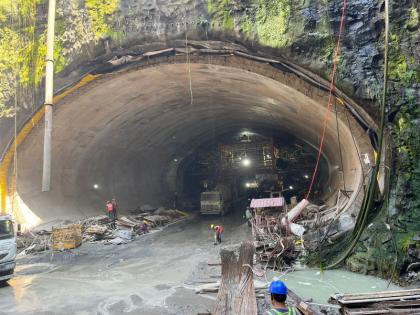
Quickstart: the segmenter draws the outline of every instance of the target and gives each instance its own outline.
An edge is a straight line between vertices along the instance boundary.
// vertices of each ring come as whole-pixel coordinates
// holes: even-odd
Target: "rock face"
[[[308,0],[178,0],[172,1],[148,0],[57,0],[57,12],[55,64],[57,74],[56,89],[76,80],[97,62],[129,53],[143,50],[146,44],[157,49],[169,47],[174,40],[196,39],[233,41],[263,55],[286,58],[301,66],[326,78],[330,75],[342,9],[342,0]],[[410,234],[420,229],[420,136],[419,129],[420,59],[419,0],[391,1],[391,15],[389,75],[389,95],[387,107],[387,116],[391,162],[391,186],[388,200],[383,207],[383,213],[389,213],[387,221],[390,227],[387,233],[392,235],[400,255],[397,270],[402,270],[407,266],[408,249],[419,245]],[[18,123],[26,120],[42,102],[42,77],[44,67],[47,1],[39,0],[6,0],[0,6],[0,134],[0,148],[2,152],[12,136],[15,99],[18,107]],[[378,105],[382,89],[383,53],[383,0],[354,0],[347,3],[345,25],[338,64],[336,85],[365,107],[372,117],[378,120]],[[379,241],[368,246],[373,250],[389,246],[393,242],[388,242],[383,247]],[[378,216],[375,224],[382,225],[385,217],[385,214]],[[357,255],[357,261],[364,259],[362,255]],[[383,236],[383,230],[378,236]]]

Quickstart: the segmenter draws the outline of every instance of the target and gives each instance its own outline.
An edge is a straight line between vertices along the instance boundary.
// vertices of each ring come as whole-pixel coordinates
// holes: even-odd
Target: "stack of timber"
[[[80,224],[72,224],[64,227],[58,228],[53,228],[52,233],[52,238],[53,250],[58,250],[71,249],[76,248],[80,246],[82,242],[82,228]]]
[[[341,306],[342,314],[354,315],[383,314],[420,314],[420,289],[414,289],[410,290],[390,291],[370,293],[350,294],[336,294],[331,297],[331,302],[336,302]]]

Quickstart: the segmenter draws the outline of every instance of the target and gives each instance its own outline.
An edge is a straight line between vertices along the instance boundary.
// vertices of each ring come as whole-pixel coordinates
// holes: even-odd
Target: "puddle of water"
[[[277,277],[286,283],[288,287],[305,300],[311,299],[316,303],[326,303],[331,295],[335,293],[360,293],[386,291],[397,290],[402,289],[391,283],[388,287],[389,281],[371,276],[354,273],[342,270],[328,270],[321,273],[319,270],[314,270],[307,269],[292,272],[284,275],[274,272],[270,273],[268,278],[270,281],[273,277]]]
[[[19,276],[27,275],[31,275],[45,273],[53,270],[56,266],[52,264],[48,263],[33,263],[35,264],[20,265],[18,264],[15,269],[15,274]]]

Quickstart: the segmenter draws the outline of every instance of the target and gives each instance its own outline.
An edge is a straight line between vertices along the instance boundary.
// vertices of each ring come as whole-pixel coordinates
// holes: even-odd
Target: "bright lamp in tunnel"
[[[308,179],[309,177],[308,173],[307,175],[306,173],[304,176],[305,179]]]
[[[249,167],[251,164],[251,160],[248,158],[243,158],[241,162],[244,167]]]
[[[255,181],[249,181],[251,182],[246,182],[245,185],[246,188],[258,188],[258,183]]]
[[[289,189],[292,190],[293,190],[293,186],[289,186]]]
[[[99,189],[99,185],[98,184],[94,184],[93,187],[95,189]]]

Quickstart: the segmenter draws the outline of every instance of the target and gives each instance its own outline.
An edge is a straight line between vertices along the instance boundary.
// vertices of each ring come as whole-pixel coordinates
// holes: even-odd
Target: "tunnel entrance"
[[[170,187],[174,194],[174,203],[178,202],[181,207],[196,210],[200,208],[200,193],[210,191],[220,185],[229,187],[234,197],[235,205],[243,209],[249,204],[249,200],[253,198],[268,198],[273,192],[286,198],[286,202],[290,204],[292,196],[300,200],[304,198],[308,188],[316,161],[317,155],[316,149],[309,144],[291,135],[281,131],[263,130],[255,131],[244,128],[240,130],[229,132],[202,145],[194,152],[179,163],[174,183],[176,187]],[[321,203],[322,196],[330,190],[329,183],[329,177],[330,168],[327,160],[323,157],[319,174],[315,183],[315,192],[313,196],[315,202]]]
[[[52,190],[42,194],[39,188],[42,172],[42,147],[34,144],[42,143],[42,126],[34,129],[20,148],[19,161],[20,169],[17,191],[25,207],[44,220],[84,216],[101,212],[104,201],[113,196],[119,200],[121,208],[129,210],[144,204],[172,206],[174,198],[182,199],[184,195],[189,197],[192,208],[197,201],[197,196],[205,187],[200,173],[206,172],[203,163],[211,163],[200,155],[217,156],[221,145],[230,146],[243,144],[241,136],[250,136],[251,141],[272,143],[275,152],[260,157],[273,160],[272,171],[239,173],[232,169],[238,198],[248,198],[273,185],[289,198],[304,191],[320,139],[328,93],[325,89],[312,85],[294,73],[274,67],[269,63],[231,55],[190,57],[190,64],[185,64],[185,59],[175,55],[128,68],[123,71],[101,75],[92,82],[63,98],[57,105],[54,115]],[[373,151],[368,136],[347,107],[341,106],[337,108],[337,119],[327,125],[321,171],[318,177],[316,198],[331,203],[339,189],[346,189],[350,195],[349,210],[356,213],[360,204],[364,167],[360,155],[366,155],[367,160],[373,161]],[[217,181],[208,177],[208,188]],[[297,151],[296,162],[289,158]],[[235,156],[233,163],[237,163],[240,156]],[[220,169],[213,174],[227,173]]]

